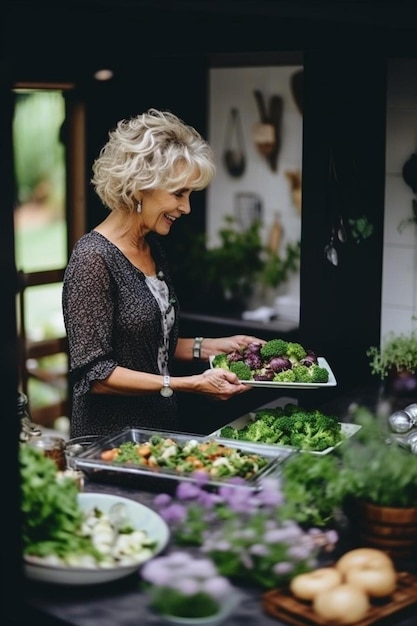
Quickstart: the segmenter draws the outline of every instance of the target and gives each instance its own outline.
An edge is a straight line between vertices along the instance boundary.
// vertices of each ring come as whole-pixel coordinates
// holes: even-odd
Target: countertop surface
[[[71,626],[121,626],[158,625],[164,623],[160,617],[152,612],[147,606],[146,597],[140,589],[140,578],[135,574],[122,580],[102,585],[75,588],[25,581],[23,592],[24,601],[21,606],[22,618],[17,624],[29,624],[34,619],[42,620],[43,625],[64,624]],[[241,594],[241,601],[231,616],[223,623],[228,626],[284,626],[288,623],[266,614],[261,605],[262,590],[247,587],[240,590]],[[116,494],[133,499],[153,508],[154,493],[117,485],[86,481],[85,491],[95,491]],[[333,402],[327,409],[338,412],[341,421],[345,421],[352,403],[359,403],[371,407],[382,401],[374,390],[358,390],[350,395]],[[374,623],[386,623],[393,626],[415,626],[417,617],[417,605],[414,604],[389,617],[388,621],[379,621]],[[343,552],[350,547],[348,538],[344,538],[344,545],[337,548]],[[416,569],[413,563],[412,572]]]

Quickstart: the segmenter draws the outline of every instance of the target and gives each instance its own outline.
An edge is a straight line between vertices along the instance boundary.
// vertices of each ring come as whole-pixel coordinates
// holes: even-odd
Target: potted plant
[[[388,424],[380,424],[380,418],[364,407],[359,407],[352,415],[353,420],[363,426],[356,435],[327,456],[319,457],[305,454],[291,457],[283,467],[283,488],[287,514],[307,525],[312,523],[326,525],[338,524],[345,518],[360,543],[386,550],[394,558],[402,558],[417,553],[417,456],[395,444],[387,444],[389,432]]]
[[[372,373],[380,377],[386,384],[387,391],[396,395],[400,394],[411,395],[417,391],[417,330],[413,330],[408,333],[398,333],[390,332],[388,334],[380,347],[372,346],[368,349],[366,354],[370,357],[370,365]]]
[[[157,557],[145,563],[141,570],[141,574],[152,609],[163,616],[166,622],[187,625],[214,626],[224,621],[238,603],[239,594],[227,578],[219,574],[215,565],[209,558],[201,557],[194,557],[187,552],[175,551],[165,555]]]
[[[291,273],[297,271],[300,257],[300,242],[289,242],[280,254],[262,243],[261,232],[261,222],[256,220],[245,228],[240,228],[233,216],[225,216],[225,226],[219,230],[220,245],[211,248],[205,247],[200,266],[203,272],[206,284],[220,287],[223,296],[226,302],[231,302],[237,310],[242,311],[253,292],[256,284],[264,288],[276,288],[287,281]],[[202,254],[200,245],[200,255]]]

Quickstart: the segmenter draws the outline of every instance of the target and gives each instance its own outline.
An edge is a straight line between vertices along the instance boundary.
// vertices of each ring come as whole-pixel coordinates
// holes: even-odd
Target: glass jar
[[[29,445],[43,452],[44,456],[51,458],[56,463],[58,470],[63,471],[67,470],[67,465],[65,451],[65,440],[59,437],[46,435],[41,435],[43,436],[31,438],[26,444]]]

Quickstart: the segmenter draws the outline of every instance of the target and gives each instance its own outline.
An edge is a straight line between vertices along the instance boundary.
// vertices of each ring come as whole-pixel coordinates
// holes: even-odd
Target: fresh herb
[[[86,549],[90,542],[85,538],[79,536],[83,518],[83,511],[78,507],[77,497],[78,491],[75,481],[70,478],[58,480],[56,464],[52,459],[45,457],[41,451],[21,443],[19,454],[20,462],[21,484],[22,537],[24,553],[42,556],[50,554],[56,554],[61,557],[68,553]]]

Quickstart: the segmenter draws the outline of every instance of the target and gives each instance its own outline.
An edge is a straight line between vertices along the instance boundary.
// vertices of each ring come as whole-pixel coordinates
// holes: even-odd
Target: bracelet
[[[196,359],[200,359],[201,357],[201,345],[204,339],[203,337],[195,337],[193,345],[193,358]]]

